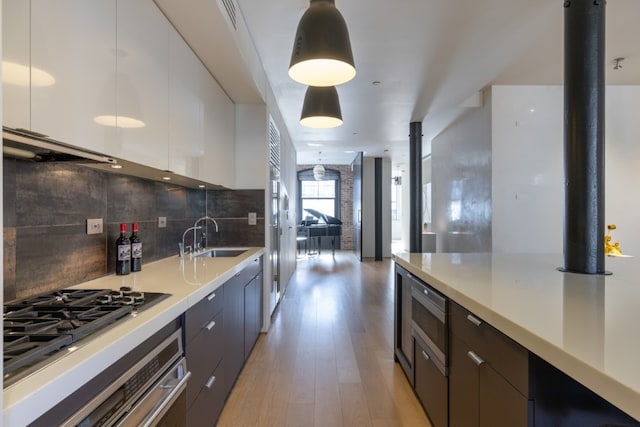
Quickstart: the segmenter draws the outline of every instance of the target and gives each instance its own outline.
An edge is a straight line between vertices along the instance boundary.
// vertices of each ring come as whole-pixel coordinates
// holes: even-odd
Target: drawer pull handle
[[[469,351],[467,354],[467,355],[478,367],[485,363],[486,362],[475,353],[473,351]]]
[[[208,323],[205,327],[206,330],[207,328],[207,331],[211,331],[211,330],[215,325],[216,324],[215,321],[212,320],[212,321]]]
[[[476,326],[479,327],[482,323],[482,321],[474,316],[470,314],[467,315],[467,320],[468,320]]]
[[[430,358],[428,354],[423,350],[421,352],[422,355],[427,361],[431,359]]]
[[[215,376],[211,376],[207,381],[205,384],[205,387],[209,389],[211,389],[216,380],[216,378]]]
[[[213,300],[216,296],[216,294],[217,293],[213,292],[211,294],[207,296],[207,300],[209,301]]]

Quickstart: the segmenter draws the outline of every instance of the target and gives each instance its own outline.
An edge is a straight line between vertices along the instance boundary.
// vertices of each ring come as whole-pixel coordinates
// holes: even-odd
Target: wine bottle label
[[[130,259],[131,257],[131,245],[118,245],[118,251],[117,249],[118,257],[118,261],[125,261]]]
[[[134,258],[141,258],[142,256],[142,243],[132,243],[131,246],[131,257]]]

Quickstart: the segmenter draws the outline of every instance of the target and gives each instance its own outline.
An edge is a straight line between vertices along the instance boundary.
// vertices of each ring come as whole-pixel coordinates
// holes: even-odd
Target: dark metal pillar
[[[589,274],[604,274],[604,118],[605,94],[604,76],[605,28],[605,0],[565,0],[564,25],[564,178],[565,201],[564,222],[564,270]]]
[[[410,122],[410,161],[409,174],[410,188],[409,192],[410,216],[409,220],[410,226],[409,234],[410,244],[410,252],[422,252],[422,122]]]
[[[374,191],[375,195],[374,200],[375,222],[375,261],[383,261],[383,208],[382,199],[383,195],[382,168],[382,158],[376,157],[374,160]]]

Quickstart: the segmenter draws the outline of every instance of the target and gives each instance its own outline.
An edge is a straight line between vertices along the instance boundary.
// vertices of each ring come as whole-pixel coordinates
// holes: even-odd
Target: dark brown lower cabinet
[[[452,303],[450,347],[450,365],[449,378],[450,382],[449,407],[450,427],[487,427],[496,426],[525,427],[529,425],[531,413],[529,409],[528,386],[528,352],[504,335],[457,305]],[[521,389],[516,388],[513,384],[521,383]]]
[[[214,426],[223,408],[226,399],[225,380],[225,373],[222,361],[213,372],[208,376],[204,386],[201,390],[193,404],[189,408],[187,414],[187,425],[190,427],[210,427]]]
[[[185,333],[187,366],[192,375],[187,385],[187,427],[211,427],[215,425],[227,398],[259,334],[262,324],[262,257],[259,257],[220,287],[191,308],[185,314]]]
[[[448,403],[447,399],[448,391],[448,384],[447,377],[438,369],[433,360],[428,354],[426,348],[417,340],[415,341],[414,370],[415,379],[414,384],[415,393],[418,397],[430,420],[433,427],[447,427],[448,419]]]
[[[479,377],[476,365],[467,357],[468,348],[464,343],[453,334],[450,340],[450,360],[449,383],[449,417],[450,427],[469,427],[478,426],[479,402],[478,394],[479,386]]]

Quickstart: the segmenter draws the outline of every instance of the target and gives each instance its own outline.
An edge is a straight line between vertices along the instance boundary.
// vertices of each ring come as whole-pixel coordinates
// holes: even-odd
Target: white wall
[[[431,141],[432,220],[431,228],[437,235],[437,252],[491,252],[491,229],[492,225],[491,208],[491,102],[489,93],[484,93],[484,106],[472,108]]]
[[[559,86],[495,86],[493,90],[492,130],[493,138],[493,250],[497,252],[540,252],[561,253],[563,249],[563,88]],[[619,229],[612,233],[614,241],[619,239],[624,253],[640,256],[640,228],[636,224],[640,207],[640,193],[634,186],[640,179],[639,159],[640,155],[640,121],[637,116],[640,109],[640,86],[607,86],[606,91],[605,160],[605,224],[615,223]]]
[[[362,193],[363,197],[362,206],[362,258],[375,258],[375,221],[376,223],[375,208],[374,185],[375,159],[371,157],[365,157],[363,160],[363,184]],[[382,235],[383,253],[383,257],[391,257],[391,199],[390,195],[391,171],[391,161],[387,158],[383,158],[382,165],[382,203],[383,211],[381,220],[383,225]]]

